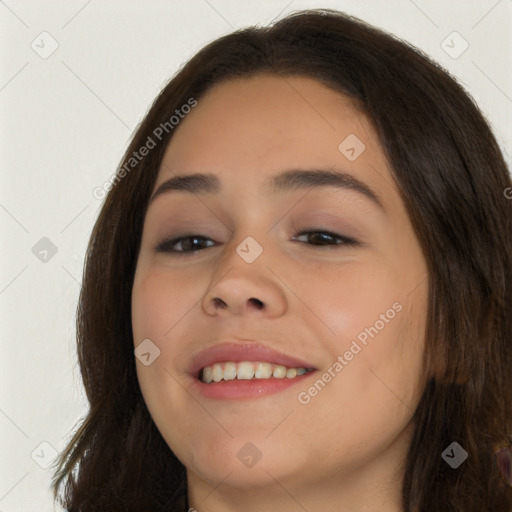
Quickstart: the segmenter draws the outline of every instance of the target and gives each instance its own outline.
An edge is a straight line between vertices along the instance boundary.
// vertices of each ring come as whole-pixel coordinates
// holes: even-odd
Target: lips
[[[198,379],[202,369],[207,366],[211,366],[216,363],[231,361],[236,363],[244,361],[265,362],[290,368],[304,368],[314,370],[316,369],[306,360],[285,354],[260,343],[234,342],[222,342],[203,351],[194,356],[189,368],[189,374]]]

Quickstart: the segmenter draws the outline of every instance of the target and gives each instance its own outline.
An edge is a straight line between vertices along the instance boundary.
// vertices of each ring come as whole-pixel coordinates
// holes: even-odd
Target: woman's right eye
[[[156,250],[160,252],[172,253],[178,255],[197,252],[207,247],[200,247],[201,243],[205,241],[214,242],[210,239],[200,235],[187,235],[187,236],[170,239],[166,239],[159,243]]]

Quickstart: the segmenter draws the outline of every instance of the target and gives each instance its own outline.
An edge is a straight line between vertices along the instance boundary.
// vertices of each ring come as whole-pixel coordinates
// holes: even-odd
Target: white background
[[[393,33],[424,50],[457,77],[476,100],[494,128],[509,165],[512,152],[512,0],[397,0],[338,1],[260,0],[120,1],[79,0],[67,1],[6,0],[0,2],[1,38],[0,113],[0,222],[2,237],[0,281],[1,349],[0,431],[1,435],[0,512],[55,510],[49,489],[51,471],[40,467],[65,446],[71,429],[86,410],[76,358],[74,330],[74,319],[87,240],[102,203],[91,194],[113,174],[131,135],[159,90],[184,62],[209,41],[231,31],[252,24],[264,24],[301,8],[328,7],[345,11]],[[455,30],[470,44],[467,50],[454,60],[440,45]],[[45,236],[57,247],[57,253],[43,263],[32,251],[33,246]],[[44,60],[30,46],[49,49],[51,40],[39,34],[46,31],[58,42],[58,49]],[[450,37],[445,44],[461,49],[462,40]]]

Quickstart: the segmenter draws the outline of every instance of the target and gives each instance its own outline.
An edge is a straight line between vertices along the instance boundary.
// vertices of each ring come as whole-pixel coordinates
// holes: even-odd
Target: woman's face
[[[308,492],[349,483],[355,494],[364,481],[373,488],[395,488],[411,434],[411,419],[422,391],[421,374],[428,287],[426,264],[376,135],[367,118],[344,97],[310,78],[261,76],[222,83],[209,91],[177,126],[162,163],[154,191],[161,190],[148,206],[133,288],[132,317],[135,346],[139,346],[137,364],[139,382],[149,410],[164,439],[187,468],[190,484],[210,489],[222,482],[221,488],[285,488],[305,505],[318,498]],[[161,187],[168,179],[204,174],[204,178]]]

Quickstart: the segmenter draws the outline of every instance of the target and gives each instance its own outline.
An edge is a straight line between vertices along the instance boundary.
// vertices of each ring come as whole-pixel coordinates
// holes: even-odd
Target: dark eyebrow
[[[364,195],[381,208],[384,209],[381,199],[368,185],[347,173],[329,170],[290,170],[272,177],[269,184],[270,193],[277,195],[287,191],[314,187],[329,186],[354,190]],[[154,201],[156,197],[164,193],[175,190],[193,193],[219,193],[222,187],[219,178],[214,174],[206,174],[197,173],[189,175],[176,176],[166,181],[160,185],[151,198],[150,202]]]
[[[150,203],[162,194],[171,191],[185,191],[196,194],[197,193],[216,193],[220,192],[221,188],[220,182],[216,175],[212,174],[204,174],[197,173],[189,175],[176,176],[162,183],[157,189],[150,200]]]
[[[291,170],[275,176],[271,180],[271,187],[274,193],[280,193],[294,189],[299,189],[324,186],[329,186],[348,189],[356,191],[364,195],[384,210],[382,201],[376,193],[367,185],[350,174],[343,172],[328,170]]]

